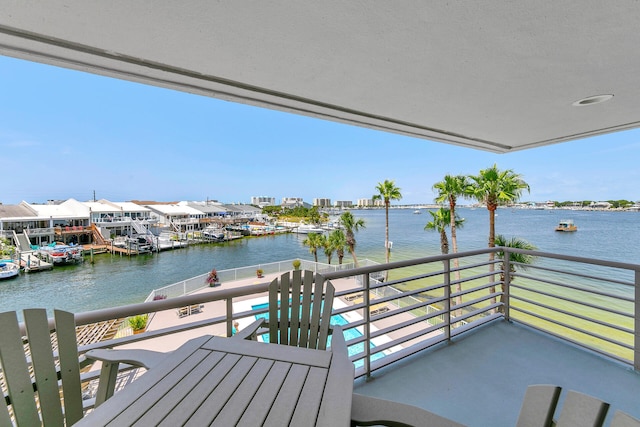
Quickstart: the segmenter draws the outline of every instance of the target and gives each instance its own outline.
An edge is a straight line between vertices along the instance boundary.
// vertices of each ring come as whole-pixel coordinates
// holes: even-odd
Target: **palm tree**
[[[510,169],[502,171],[498,170],[497,165],[495,164],[490,168],[481,170],[477,176],[471,176],[472,183],[467,189],[467,193],[481,203],[485,204],[489,213],[489,236],[488,247],[495,247],[495,212],[498,206],[515,202],[519,199],[524,189],[529,191],[529,185],[517,174]],[[490,262],[495,259],[493,251],[489,256]],[[495,266],[491,262],[489,267],[490,271],[494,271]],[[490,292],[495,294],[495,287],[491,286]],[[492,298],[490,302],[495,303],[495,298]]]
[[[469,185],[468,178],[463,175],[445,175],[444,180],[435,184],[431,187],[439,193],[435,199],[436,203],[443,203],[448,202],[449,206],[452,250],[454,254],[458,252],[457,244],[456,223],[457,218],[455,209],[458,197],[466,195],[467,189]],[[459,266],[459,262],[458,258],[454,258],[454,266],[457,270]],[[460,272],[456,270],[456,279],[460,279]]]
[[[365,221],[362,219],[356,219],[350,211],[348,211],[341,214],[340,218],[340,222],[345,231],[346,241],[347,246],[353,258],[355,267],[359,267],[355,253],[356,242],[354,233],[358,231],[360,227],[361,228],[365,228]]]
[[[432,221],[429,221],[424,228],[426,230],[434,230],[440,232],[441,250],[442,254],[449,254],[449,247],[446,229],[452,223],[450,219],[451,211],[447,208],[441,208],[435,211],[428,211],[432,217]],[[455,227],[461,228],[465,220],[456,215],[456,217],[453,222]]]
[[[327,257],[327,263],[331,265],[331,260],[334,252],[335,250],[329,237],[322,234],[319,240],[320,246],[323,249],[324,253]]]
[[[538,249],[536,246],[524,239],[516,237],[507,240],[503,235],[499,235],[495,236],[495,246],[528,250],[534,250]],[[513,280],[513,274],[516,270],[516,265],[526,271],[527,265],[534,264],[536,257],[532,255],[512,252],[509,252],[509,271],[512,273],[510,282]],[[497,258],[502,260],[501,267],[501,287],[503,294],[501,297],[500,302],[504,302],[505,280],[505,267],[504,260],[505,254],[503,250],[496,253]],[[498,309],[502,312],[504,310],[503,306]]]
[[[385,255],[386,263],[389,263],[391,249],[389,243],[389,209],[391,200],[399,200],[402,198],[401,189],[395,186],[395,181],[384,180],[386,181],[377,184],[376,189],[379,193],[372,196],[373,200],[383,200],[385,208]]]
[[[441,250],[442,254],[449,254],[449,246],[446,232],[446,228],[450,226],[452,222],[450,218],[451,216],[451,211],[447,208],[441,208],[436,211],[428,211],[433,220],[427,223],[424,228],[426,230],[434,230],[440,232]],[[455,227],[461,228],[465,220],[456,215],[453,222]],[[455,292],[459,294],[462,290],[461,282],[460,284],[459,280],[456,284]],[[455,305],[460,305],[462,302],[462,296],[458,295],[455,301]],[[459,316],[461,313],[459,310],[455,316]]]
[[[328,239],[330,243],[336,252],[339,260],[339,264],[341,265],[344,257],[344,249],[347,244],[346,237],[343,231],[339,229],[335,229],[329,234]]]
[[[303,245],[308,246],[310,251],[314,256],[315,262],[318,262],[317,252],[318,248],[322,247],[322,239],[323,235],[313,233],[308,234],[306,239],[303,240]]]

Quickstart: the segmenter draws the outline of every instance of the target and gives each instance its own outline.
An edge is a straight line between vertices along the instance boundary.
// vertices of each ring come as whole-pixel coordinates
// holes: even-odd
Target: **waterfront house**
[[[197,231],[202,229],[202,220],[206,218],[207,214],[201,210],[192,207],[185,204],[175,203],[177,204],[150,204],[145,206],[151,211],[151,217],[158,221],[160,226],[176,232],[190,232]]]
[[[0,228],[4,237],[13,240],[17,239],[14,234],[24,236],[22,240],[20,249],[23,251],[30,250],[29,245],[42,245],[57,241],[79,243],[91,243],[91,232],[86,229],[90,225],[88,208],[73,198],[60,202],[49,201],[45,204],[38,204],[28,203],[24,201],[17,205],[10,206],[0,211]]]
[[[148,234],[151,227],[155,226],[158,221],[152,218],[150,209],[132,202],[114,202],[103,199],[95,201],[85,202],[82,203],[88,208],[91,225],[94,224],[103,239],[110,239],[119,236],[132,236],[135,234]]]
[[[479,2],[305,2],[193,2],[129,3],[57,2],[13,2],[0,17],[0,54],[197,94],[496,153],[506,153],[640,127],[640,99],[637,81],[640,3],[634,1],[604,2],[599,1]],[[626,280],[606,282],[608,286],[623,286],[626,295],[615,303],[624,306],[623,321],[611,328],[626,336],[621,346],[610,341],[611,330],[592,332],[605,322],[603,313],[590,317],[555,306],[530,308],[515,315],[508,267],[500,279],[488,267],[485,252],[472,262],[483,271],[472,275],[481,282],[474,289],[485,294],[469,300],[469,307],[483,312],[451,322],[451,257],[412,261],[417,265],[435,264],[446,270],[438,274],[441,309],[409,324],[402,320],[400,307],[371,317],[368,291],[359,305],[363,318],[350,323],[351,329],[360,328],[365,336],[349,340],[368,343],[372,338],[413,327],[403,338],[377,346],[407,345],[405,352],[371,362],[368,347],[364,345],[363,368],[358,370],[357,388],[360,392],[416,404],[470,425],[513,425],[527,384],[549,381],[608,400],[613,410],[622,409],[640,419],[640,379],[640,266],[577,258],[572,254],[536,254],[572,264],[571,275],[584,264],[624,269]],[[218,294],[152,302],[142,307],[114,307],[109,314],[90,313],[77,316],[80,323],[131,315],[198,304],[209,298],[223,300],[247,296],[223,290]],[[522,326],[536,317],[614,347],[622,347],[624,356],[617,356],[575,340]],[[544,287],[566,286],[565,269],[534,270],[527,275]],[[437,328],[424,323],[428,316],[442,316],[444,339],[434,346],[426,337]],[[388,283],[390,293],[376,296],[376,304],[415,296]],[[356,271],[367,287],[369,275],[387,268],[378,266]],[[398,267],[398,284],[426,278],[407,275]],[[233,313],[226,312],[223,321],[231,332]],[[367,167],[354,161],[353,175]],[[341,279],[349,273],[336,273],[331,279]],[[597,305],[597,312],[609,310],[607,305]],[[552,303],[563,299],[551,295]],[[371,374],[373,381],[360,381]]]

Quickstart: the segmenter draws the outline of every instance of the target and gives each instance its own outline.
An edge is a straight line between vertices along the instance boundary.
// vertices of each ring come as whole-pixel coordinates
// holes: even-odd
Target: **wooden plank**
[[[289,371],[284,382],[281,387],[270,411],[264,423],[264,427],[280,427],[289,425],[298,401],[298,397],[301,391],[310,367],[302,365],[293,365]]]
[[[35,402],[33,389],[25,357],[24,348],[15,311],[0,313],[0,340],[3,344],[0,348],[0,363],[2,367],[5,381],[12,404],[18,425],[40,425],[41,423]]]
[[[132,424],[146,414],[155,404],[160,399],[172,390],[175,385],[192,371],[211,352],[201,350],[197,350],[186,358],[181,363],[168,373],[165,371],[163,377],[157,381],[154,381],[141,395],[129,395],[133,397],[132,402],[114,418],[110,421],[110,425],[119,426]],[[132,385],[145,378],[144,376],[139,380],[130,385]],[[148,372],[152,374],[156,371],[153,369]]]
[[[40,409],[43,425],[62,425],[64,420],[62,409],[56,369],[51,342],[51,336],[49,328],[46,310],[42,309],[27,309],[23,311],[24,315],[27,337],[29,344],[34,375],[40,401]],[[32,391],[30,399],[35,399]],[[71,329],[75,334],[75,327]],[[77,362],[77,349],[75,355]]]
[[[202,396],[202,401],[208,393],[208,390],[216,384],[212,378],[207,376],[220,362],[225,354],[216,352],[209,352],[209,354],[201,361],[184,377],[167,392],[162,395],[145,414],[136,421],[136,425],[146,426],[153,425],[157,425],[167,417],[171,411],[177,410],[181,413],[186,413],[186,408],[181,407],[177,409],[178,405],[182,405],[184,399],[190,392],[194,392],[194,396]],[[195,405],[194,399],[190,399],[188,404]]]
[[[323,367],[328,368],[331,362],[331,352],[295,347],[269,344],[248,340],[230,339],[222,337],[214,337],[202,345],[203,349],[215,350],[229,353],[233,353],[294,363],[304,363],[311,366]]]
[[[319,347],[318,334],[320,322],[321,308],[323,304],[323,285],[324,279],[322,275],[316,274],[314,286],[313,297],[312,311],[309,328],[309,348],[316,348],[325,349],[326,345],[322,348]],[[332,304],[331,300],[328,304]]]
[[[238,355],[231,355],[220,353],[222,357],[221,361],[203,377],[201,381],[186,395],[182,395],[183,399],[181,401],[178,409],[171,412],[157,425],[170,427],[186,423],[191,415],[202,406],[211,393],[224,379],[231,371],[238,372],[236,366],[241,357]],[[212,351],[211,355],[216,354]]]
[[[274,363],[266,378],[252,400],[250,411],[245,411],[238,424],[245,427],[258,427],[263,425],[269,412],[273,407],[273,403],[292,365],[289,363],[279,361]]]
[[[289,332],[290,336],[290,345],[294,346],[298,346],[299,338],[300,312],[300,292],[302,281],[300,270],[295,270],[292,272],[293,276],[293,283],[291,287],[291,311],[288,317],[290,320]]]
[[[250,408],[250,412],[253,411],[252,405],[254,400],[255,395],[275,363],[273,360],[258,360],[239,386],[235,390],[231,399],[222,408],[219,414],[211,425],[211,427],[225,427],[238,425],[239,421],[244,413]]]
[[[0,408],[0,427],[14,427],[10,416],[8,410],[8,406],[3,404],[2,404]]]
[[[66,425],[73,425],[84,416],[81,388],[80,371],[78,357],[78,347],[76,338],[75,319],[73,313],[58,310],[54,310],[56,333],[58,344],[58,353],[64,400],[64,410]],[[48,331],[48,327],[44,328]]]
[[[319,335],[317,348],[321,350],[326,350],[327,346],[333,303],[335,292],[335,288],[331,282],[327,281],[326,284],[326,288],[324,296],[324,303],[322,307],[322,313],[319,327],[318,328]]]
[[[302,312],[299,334],[300,336],[299,347],[309,347],[309,334],[311,310],[312,299],[311,298],[311,294],[313,283],[313,272],[309,271],[305,271],[303,280],[302,305]]]
[[[341,326],[335,325],[333,330],[331,353],[333,357],[325,386],[323,398],[318,416],[318,421],[317,425],[323,427],[332,427],[336,425],[336,420],[350,420],[351,406],[353,391],[354,364],[349,361],[348,350]]]
[[[234,411],[244,411],[244,407],[238,406],[237,402],[231,398],[251,371],[258,359],[254,357],[247,356],[243,356],[235,365],[231,371],[227,372],[223,380],[212,391],[202,404],[192,415],[184,425],[186,427],[192,426],[197,427],[210,424],[218,415],[226,405],[232,406]],[[224,358],[232,357],[235,355],[229,355]]]
[[[319,411],[327,379],[328,369],[318,368],[311,368],[303,387],[290,424],[293,426],[315,426]],[[337,423],[332,424],[337,426]]]
[[[278,289],[279,293],[279,306],[280,306],[278,318],[273,320],[278,322],[279,327],[278,334],[278,340],[274,342],[284,345],[289,345],[289,333],[290,329],[288,320],[290,316],[289,311],[290,304],[289,300],[290,290],[292,285],[290,281],[290,277],[288,273],[281,275]],[[273,342],[275,341],[271,340],[269,341]]]
[[[177,349],[154,369],[147,372],[143,377],[129,385],[122,391],[116,394],[102,405],[86,416],[74,426],[92,426],[106,425],[128,406],[133,401],[132,396],[138,397],[142,395],[151,387],[158,382],[192,354],[197,351],[199,347],[212,336],[202,336],[189,341]],[[131,419],[128,424],[131,424]]]
[[[279,323],[278,321],[279,317],[278,304],[279,303],[278,298],[280,282],[280,278],[276,278],[269,284],[269,307],[268,305],[269,320],[268,324],[269,330],[269,341],[272,343],[279,343]]]

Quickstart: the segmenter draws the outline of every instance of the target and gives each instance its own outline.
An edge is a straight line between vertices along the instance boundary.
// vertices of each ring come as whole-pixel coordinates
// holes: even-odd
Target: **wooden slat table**
[[[300,348],[239,339],[205,336],[191,340],[169,355],[161,364],[149,371],[85,417],[75,426],[132,425],[201,426],[205,425],[222,426],[349,426],[353,385],[353,367],[345,351],[333,352]]]

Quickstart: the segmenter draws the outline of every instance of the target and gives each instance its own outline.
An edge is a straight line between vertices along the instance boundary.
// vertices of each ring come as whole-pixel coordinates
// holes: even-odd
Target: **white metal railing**
[[[280,273],[292,270],[294,258],[290,260],[280,261],[271,263],[259,264],[232,269],[218,270],[217,272],[220,282],[228,282],[255,277],[256,269],[263,269],[263,274]],[[172,298],[189,294],[210,286],[206,281],[209,272],[169,285],[154,290],[146,297],[145,302],[161,299]],[[354,263],[347,263],[336,265],[320,263],[299,259],[300,263],[299,269],[304,270],[309,270],[323,274],[330,272],[349,270],[354,268]],[[379,263],[366,259],[359,262],[364,265],[375,265]]]
[[[501,319],[520,322],[628,364],[640,371],[640,291],[640,265],[619,263],[539,252],[494,248],[342,270],[335,265],[331,266],[303,261],[301,268],[321,271],[328,280],[355,278],[349,288],[341,288],[335,295],[344,302],[338,306],[334,304],[334,315],[341,316],[352,360],[356,365],[356,376],[362,376],[491,321]],[[93,344],[80,348],[81,354],[92,348],[111,347],[138,341],[143,348],[145,340],[210,325],[222,325],[229,336],[234,320],[262,314],[267,309],[254,309],[241,312],[235,311],[234,302],[267,292],[267,283],[202,293],[184,295],[188,286],[186,282],[157,290],[151,295],[175,293],[175,297],[77,314],[76,321],[78,325],[217,301],[223,302],[225,308],[212,317],[131,336]],[[277,263],[263,264],[219,272],[227,282],[254,274],[257,267],[271,273],[292,270],[292,259]],[[513,252],[536,256],[536,262],[529,266],[508,262],[508,255]],[[507,261],[489,260],[489,254],[504,251]],[[206,274],[192,279],[200,287],[204,286]],[[389,281],[371,280],[383,273],[388,272]],[[458,257],[460,266],[455,269],[450,261]]]

